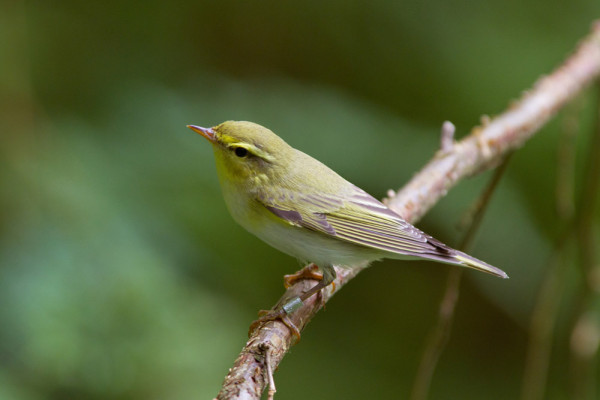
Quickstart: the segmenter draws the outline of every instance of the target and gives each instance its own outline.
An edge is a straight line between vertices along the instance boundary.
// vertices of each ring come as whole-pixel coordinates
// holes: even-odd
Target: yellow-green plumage
[[[484,262],[447,246],[417,229],[376,199],[346,180],[317,160],[290,146],[268,129],[250,122],[228,121],[213,128],[189,127],[206,137],[213,145],[218,173],[227,205],[234,219],[246,229],[274,247],[301,260],[313,262],[322,268],[329,281],[336,275],[331,265],[350,266],[362,261],[371,261],[383,258],[422,258],[469,267],[501,277],[508,277],[504,272]]]

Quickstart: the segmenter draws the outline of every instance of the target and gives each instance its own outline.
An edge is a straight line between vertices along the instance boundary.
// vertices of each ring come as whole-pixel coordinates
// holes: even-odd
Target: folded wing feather
[[[448,248],[408,223],[383,204],[358,187],[352,186],[352,193],[344,198],[332,196],[310,195],[280,191],[276,200],[263,196],[259,196],[259,201],[269,210],[280,218],[291,224],[335,237],[341,240],[364,246],[394,253],[412,256],[425,256],[429,254],[435,254],[446,253]]]

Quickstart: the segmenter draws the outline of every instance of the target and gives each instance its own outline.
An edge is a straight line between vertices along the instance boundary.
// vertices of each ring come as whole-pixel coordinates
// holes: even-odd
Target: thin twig
[[[450,337],[456,306],[458,300],[463,269],[453,268],[449,272],[446,288],[440,305],[437,323],[430,334],[418,370],[411,396],[411,400],[422,400],[427,398],[431,382],[440,357]],[[508,164],[509,154],[494,174],[490,181],[474,205],[470,224],[458,249],[464,251],[468,251],[479,228],[488,205],[495,190]]]
[[[551,347],[554,334],[554,329],[560,303],[564,290],[565,275],[570,261],[567,252],[567,244],[573,237],[574,212],[575,208],[574,201],[575,195],[574,190],[576,143],[575,139],[579,128],[579,116],[583,102],[578,98],[565,114],[557,154],[558,162],[555,197],[557,216],[565,231],[558,239],[548,263],[549,267],[542,281],[532,313],[529,331],[529,344],[527,350],[521,395],[521,400],[540,400],[544,398],[551,352]]]
[[[476,128],[464,139],[454,144],[451,151],[439,153],[398,193],[386,200],[387,205],[413,224],[422,216],[451,188],[464,178],[481,172],[497,164],[507,152],[519,147],[553,116],[562,106],[586,87],[600,74],[600,21],[593,25],[592,33],[581,42],[577,50],[552,74],[538,81],[534,88],[508,110],[484,126]],[[266,384],[264,377],[264,353],[260,344],[272,347],[271,367],[275,369],[293,343],[293,334],[280,321],[272,321],[262,325],[248,341],[228,374],[218,395],[218,399],[259,399]],[[301,330],[326,301],[364,268],[366,263],[346,269],[336,269],[338,276],[335,282],[335,290],[329,290],[323,294],[323,301],[315,301],[315,296],[305,302],[304,306],[290,315],[292,322]],[[314,281],[300,281],[287,290],[278,304],[284,303],[316,283]]]
[[[558,218],[566,225],[572,222],[575,210],[575,175],[576,143],[580,125],[580,115],[584,104],[582,95],[574,100],[566,110],[562,123],[562,127],[557,148],[557,167],[556,190],[555,194],[556,210]]]
[[[571,333],[571,374],[573,386],[572,399],[596,399],[598,381],[596,367],[600,342],[600,312],[595,304],[600,298],[600,286],[598,278],[600,274],[600,264],[598,260],[596,241],[594,237],[594,218],[596,211],[597,200],[600,193],[600,97],[598,100],[597,121],[594,134],[589,148],[588,165],[575,224],[577,231],[577,241],[581,262],[583,280],[582,291],[577,319]],[[600,83],[596,86],[600,89]]]
[[[422,357],[418,369],[411,395],[411,400],[422,400],[427,399],[432,379],[440,357],[450,337],[451,330],[454,317],[454,312],[458,301],[463,270],[459,268],[452,268],[448,273],[448,277],[444,294],[440,305],[437,323],[430,334]]]
[[[271,358],[272,350],[270,347],[266,352],[266,362],[268,381],[269,388],[268,393],[268,400],[273,400],[276,392],[275,381],[274,383],[273,373],[273,369],[271,363]]]
[[[540,287],[532,314],[529,329],[529,345],[527,350],[521,395],[521,400],[540,400],[544,398],[550,361],[552,341],[554,336],[554,329],[560,303],[564,290],[565,276],[571,261],[567,249],[568,240],[573,237],[570,232],[566,232],[558,240],[548,262],[549,267]]]
[[[442,126],[441,133],[441,148],[442,152],[447,152],[451,151],[454,143],[454,137],[456,129],[453,123],[449,121],[445,121]]]

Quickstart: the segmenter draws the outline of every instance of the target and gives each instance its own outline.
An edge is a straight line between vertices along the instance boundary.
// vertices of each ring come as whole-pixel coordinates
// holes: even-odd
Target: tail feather
[[[456,265],[470,268],[496,276],[501,278],[508,279],[508,275],[500,269],[459,251],[451,249],[449,252],[433,254],[431,253],[421,253],[414,256],[421,258],[429,259],[448,264]]]
[[[508,279],[508,275],[502,270],[484,262],[476,258],[457,250],[453,249],[433,238],[428,237],[428,242],[434,246],[435,246],[435,252],[430,253],[420,254],[421,257],[436,260],[445,263],[457,265],[475,269],[501,278]]]
[[[452,257],[457,260],[460,265],[471,268],[497,276],[506,279],[510,278],[505,272],[500,269],[490,265],[484,262],[466,254],[458,251]]]

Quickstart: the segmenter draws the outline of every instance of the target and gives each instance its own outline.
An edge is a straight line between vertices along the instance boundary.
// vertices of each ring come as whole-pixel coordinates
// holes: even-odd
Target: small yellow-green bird
[[[473,268],[504,278],[508,277],[503,271],[473,257],[449,247],[414,227],[385,205],[317,160],[291,146],[270,130],[255,123],[242,121],[227,121],[210,129],[188,124],[191,129],[205,137],[213,146],[219,178],[226,203],[233,218],[247,230],[275,248],[300,260],[318,265],[322,272],[322,278],[318,284],[299,298],[285,305],[284,310],[289,313],[309,297],[334,281],[336,275],[333,265],[349,267],[363,261],[372,261],[384,258],[405,259],[426,259]]]

